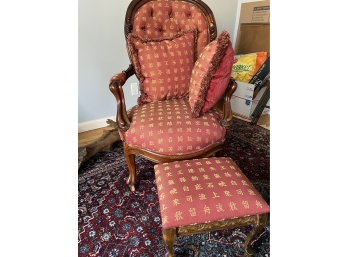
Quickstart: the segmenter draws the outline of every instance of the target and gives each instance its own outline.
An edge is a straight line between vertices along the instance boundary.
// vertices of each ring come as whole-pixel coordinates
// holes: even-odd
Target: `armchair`
[[[136,179],[135,154],[157,163],[169,162],[207,157],[214,155],[222,156],[226,134],[226,128],[232,123],[232,114],[230,99],[237,86],[236,82],[230,76],[233,58],[226,59],[227,66],[223,69],[230,69],[221,81],[215,84],[223,90],[220,95],[218,89],[210,90],[213,100],[208,104],[204,96],[209,94],[209,86],[214,79],[220,79],[217,70],[222,69],[218,61],[226,57],[229,43],[229,55],[233,55],[233,50],[226,35],[217,41],[217,29],[214,16],[210,8],[200,0],[132,0],[129,5],[126,13],[124,29],[128,53],[131,63],[127,69],[113,76],[110,80],[109,88],[115,97],[117,104],[116,122],[123,143],[124,153],[129,170],[129,176],[126,182],[132,191],[135,191]],[[136,74],[140,82],[140,94],[137,105],[127,110],[123,91],[123,87],[128,78]],[[208,61],[208,72],[204,76],[200,74],[201,64],[197,61],[197,57],[203,58],[202,63],[208,58],[209,54],[206,45],[216,42],[224,47],[210,47],[217,50],[212,54],[212,62]],[[217,98],[223,101],[222,110],[213,106]],[[204,89],[199,88],[205,83]],[[194,72],[196,77],[192,78]]]

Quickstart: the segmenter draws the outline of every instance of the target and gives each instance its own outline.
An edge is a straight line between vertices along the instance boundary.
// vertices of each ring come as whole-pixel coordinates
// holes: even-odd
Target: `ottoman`
[[[159,200],[162,223],[162,231],[165,244],[168,252],[168,256],[174,257],[174,244],[176,237],[244,226],[252,224],[253,228],[247,237],[244,244],[244,256],[252,256],[253,252],[250,246],[251,239],[265,226],[270,208],[248,179],[230,157],[212,157],[210,158],[205,158],[157,164],[154,167]]]

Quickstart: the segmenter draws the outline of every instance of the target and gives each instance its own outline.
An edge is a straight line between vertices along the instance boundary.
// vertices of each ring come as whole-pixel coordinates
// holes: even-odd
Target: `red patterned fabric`
[[[196,29],[198,32],[197,49],[198,55],[209,42],[210,40],[208,32],[209,26],[203,12],[193,5],[185,2],[177,1],[159,0],[157,1],[150,1],[139,8],[134,18],[133,29],[132,33],[140,36],[144,38],[153,39],[165,37],[171,37],[181,31],[185,30]]]
[[[233,64],[234,57],[234,53],[231,42],[229,43],[224,56],[220,63],[219,68],[218,68],[210,82],[210,85],[207,92],[204,105],[201,111],[202,114],[207,111],[215,105],[221,98],[225,92],[231,77],[231,73]]]
[[[157,101],[176,98],[183,98],[188,96],[188,92],[189,82],[193,66],[196,59],[196,50],[197,30],[190,30],[188,31],[182,31],[169,38],[151,39],[145,39],[132,33],[128,35],[127,39],[128,49],[130,50],[132,61],[134,65],[137,76],[139,78],[141,95],[138,99],[138,104],[142,104]]]
[[[174,99],[170,100],[160,101],[132,107],[128,112],[128,116],[130,117],[131,125],[122,138],[128,145],[145,149],[161,154],[174,155],[179,155],[193,153],[225,140],[226,129],[219,123],[222,115],[221,111],[216,108],[210,110],[200,117],[196,119],[191,118],[189,104],[187,100],[179,99]]]
[[[222,31],[222,33],[213,41],[204,48],[197,60],[192,71],[189,88],[189,100],[193,117],[198,117],[203,112],[201,108],[205,107],[205,111],[211,108],[219,99],[225,91],[228,85],[228,82],[232,71],[233,55],[232,44],[231,46],[230,36],[227,31]],[[206,98],[207,92],[210,87],[211,84],[213,88],[209,91],[215,91],[209,93],[208,101],[206,103]],[[229,51],[225,50],[229,47]]]
[[[154,166],[162,220],[162,227],[163,229],[223,220],[261,214],[270,212],[270,208],[248,179],[238,167],[232,159],[228,157],[215,157],[213,158],[207,158],[158,164]]]

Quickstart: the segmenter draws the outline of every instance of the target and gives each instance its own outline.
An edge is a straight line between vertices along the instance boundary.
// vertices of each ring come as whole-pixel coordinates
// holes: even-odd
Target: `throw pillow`
[[[189,88],[189,101],[191,108],[191,114],[194,118],[207,111],[214,106],[221,97],[227,88],[230,77],[231,77],[232,67],[234,59],[234,53],[230,39],[230,34],[226,31],[222,31],[222,33],[213,41],[204,48],[197,60],[192,71]]]
[[[204,113],[213,107],[221,98],[225,92],[231,77],[233,62],[234,64],[234,53],[231,42],[229,42],[227,48],[218,68],[210,82],[210,85],[207,92],[204,105],[200,113]]]
[[[131,58],[134,65],[136,74],[140,82],[140,90],[141,94],[138,100],[138,105],[161,100],[174,99],[178,99],[188,97],[189,85],[192,69],[196,60],[197,31],[194,29],[182,31],[170,37],[155,39],[146,39],[132,33],[127,36],[127,43]]]

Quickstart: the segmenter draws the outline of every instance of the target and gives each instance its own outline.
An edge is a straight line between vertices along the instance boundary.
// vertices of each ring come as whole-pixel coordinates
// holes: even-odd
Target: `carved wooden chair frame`
[[[129,170],[129,176],[126,182],[130,186],[131,191],[135,191],[136,178],[135,155],[141,156],[153,162],[158,163],[177,161],[198,158],[202,158],[211,156],[217,153],[218,156],[222,156],[225,143],[225,141],[220,142],[205,149],[197,152],[179,156],[161,154],[130,146],[123,140],[124,153]],[[133,65],[131,63],[127,69],[113,76],[110,81],[109,88],[115,97],[117,102],[117,108],[116,121],[118,128],[121,133],[125,133],[130,127],[131,123],[127,114],[123,90],[123,86],[129,77],[133,76],[136,73]],[[231,97],[237,86],[236,82],[231,78],[222,101],[223,101],[222,107],[223,117],[219,122],[225,127],[230,127],[232,120],[232,112],[230,102]],[[201,9],[201,10],[205,15],[209,25],[209,30],[210,42],[217,38],[217,29],[214,16],[210,8],[205,3],[200,0],[180,0],[192,4]],[[153,0],[133,0],[128,7],[125,18],[124,31],[126,39],[128,34],[132,32],[134,15],[139,8],[144,4]]]

